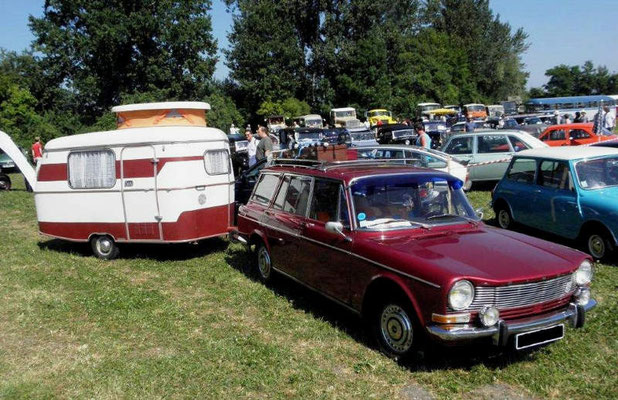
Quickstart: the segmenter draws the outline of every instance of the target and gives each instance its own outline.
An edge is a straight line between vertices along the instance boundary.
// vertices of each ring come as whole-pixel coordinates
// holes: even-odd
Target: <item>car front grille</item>
[[[485,306],[491,305],[495,307],[500,311],[504,310],[530,306],[563,299],[567,296],[574,294],[576,287],[572,281],[572,274],[562,276],[544,281],[504,286],[492,287],[479,286],[475,288],[475,297],[468,310],[473,311],[479,311]]]

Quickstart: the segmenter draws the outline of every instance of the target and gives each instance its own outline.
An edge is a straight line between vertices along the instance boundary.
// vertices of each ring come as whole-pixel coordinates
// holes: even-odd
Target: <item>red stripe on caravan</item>
[[[124,174],[125,178],[133,178],[154,177],[154,169],[152,159],[124,160]],[[68,177],[67,163],[61,164],[42,164],[39,170],[37,181],[66,181]],[[158,173],[162,170],[165,164],[171,162],[194,161],[203,159],[203,156],[191,156],[187,157],[180,157],[158,158]],[[115,166],[116,172],[116,179],[121,179],[121,173],[120,162],[118,159]]]
[[[183,212],[176,222],[162,222],[163,242],[175,242],[190,241],[208,237],[227,234],[229,226],[231,225],[230,215],[227,205]],[[39,222],[39,229],[41,233],[51,236],[78,241],[86,241],[94,233],[111,235],[117,240],[126,242],[125,223],[71,223],[49,222]],[[129,223],[129,229],[132,237],[131,241],[140,241],[158,239],[158,225],[154,223]],[[233,208],[233,203],[228,208]]]
[[[68,176],[67,173],[67,164],[65,163],[63,164],[42,164],[39,170],[38,174],[37,181],[66,181]]]

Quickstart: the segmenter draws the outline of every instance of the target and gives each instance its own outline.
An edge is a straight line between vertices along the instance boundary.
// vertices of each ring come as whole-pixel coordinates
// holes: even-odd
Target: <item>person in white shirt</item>
[[[610,112],[610,110],[608,106],[604,106],[604,112],[605,112],[603,120],[603,127],[611,132],[612,132],[615,126],[615,120],[616,118],[614,114]]]
[[[230,135],[233,135],[238,134],[238,127],[237,129],[233,123],[232,123],[229,130]]]
[[[245,130],[245,136],[248,142],[247,148],[248,154],[249,167],[253,166],[256,162],[256,154],[258,141],[257,140],[253,135],[250,129]]]

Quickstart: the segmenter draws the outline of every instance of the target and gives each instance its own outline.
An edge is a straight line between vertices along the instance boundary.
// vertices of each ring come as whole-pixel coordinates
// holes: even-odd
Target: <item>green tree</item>
[[[42,18],[30,17],[30,26],[35,36],[34,50],[41,53],[41,64],[46,73],[49,83],[58,88],[65,87],[75,96],[73,105],[90,124],[113,105],[118,104],[123,94],[142,93],[157,91],[162,99],[195,100],[201,87],[211,79],[216,63],[216,43],[211,34],[210,1],[187,0],[181,2],[170,0],[147,2],[129,0],[46,0]]]
[[[297,116],[308,114],[311,112],[311,108],[309,104],[303,101],[293,98],[288,98],[280,101],[275,101],[267,100],[261,103],[260,107],[257,111],[257,115],[265,118],[272,115],[282,115],[286,118],[293,118]]]

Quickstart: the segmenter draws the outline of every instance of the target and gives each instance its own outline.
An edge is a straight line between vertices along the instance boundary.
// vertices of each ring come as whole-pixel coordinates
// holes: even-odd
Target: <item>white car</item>
[[[380,145],[352,149],[357,151],[358,159],[403,159],[405,163],[424,168],[430,168],[449,173],[464,182],[464,190],[468,190],[471,184],[468,179],[468,171],[466,166],[459,162],[459,160],[447,154],[437,150],[424,148],[419,146],[397,145]]]

